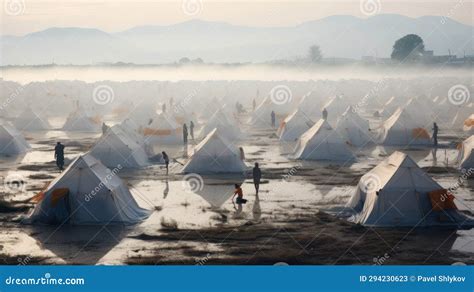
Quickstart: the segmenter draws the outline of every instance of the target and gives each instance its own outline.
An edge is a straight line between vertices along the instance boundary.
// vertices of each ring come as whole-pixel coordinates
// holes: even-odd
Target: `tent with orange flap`
[[[428,131],[424,128],[426,125],[416,121],[404,108],[398,108],[393,115],[384,122],[380,130],[380,142],[385,145],[402,146],[422,146],[431,144],[431,139]]]
[[[134,197],[126,186],[118,176],[119,169],[110,170],[89,154],[77,158],[71,165],[47,186],[44,190],[31,200],[37,204],[33,211],[23,223],[62,224],[66,223],[79,225],[132,224],[138,223],[147,218],[152,212],[139,206]]]
[[[454,202],[454,196],[426,174],[408,155],[401,152],[395,152],[361,178],[356,191],[346,206],[353,214],[351,220],[357,223],[369,226],[385,227],[406,226],[453,226],[457,227],[466,226],[474,226],[474,220],[458,211]]]

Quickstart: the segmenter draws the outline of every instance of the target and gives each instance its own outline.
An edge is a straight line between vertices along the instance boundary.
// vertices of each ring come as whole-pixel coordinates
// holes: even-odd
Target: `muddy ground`
[[[287,155],[294,145],[281,144],[271,130],[246,130],[247,137],[239,143],[245,150],[248,163],[259,162],[263,170],[263,179],[260,195],[256,196],[251,180],[243,177],[204,177],[204,185],[193,193],[184,188],[179,163],[172,164],[170,176],[166,176],[161,165],[152,165],[142,170],[123,170],[119,175],[132,190],[139,204],[154,211],[146,221],[136,226],[36,226],[22,225],[21,221],[33,206],[25,201],[43,188],[45,184],[59,174],[54,165],[52,147],[58,139],[66,144],[67,162],[89,149],[99,135],[65,133],[58,131],[26,134],[34,150],[23,156],[1,158],[0,175],[5,178],[15,176],[21,183],[16,188],[3,184],[3,197],[0,209],[0,258],[7,264],[260,264],[268,265],[279,264],[299,265],[304,264],[433,264],[474,263],[474,230],[454,230],[434,228],[400,228],[384,229],[362,227],[323,211],[331,208],[344,206],[355,190],[359,178],[395,149],[371,146],[361,151],[354,149],[359,160],[355,163],[347,165],[294,161]],[[460,175],[453,163],[456,153],[452,136],[446,135],[441,138],[442,147],[435,153],[430,149],[409,150],[410,155],[435,179],[447,188],[456,184]],[[473,197],[474,183],[471,178],[456,190],[457,205],[463,212],[470,213],[474,206]],[[239,208],[230,201],[234,182],[243,183],[243,190],[248,203]],[[167,147],[167,151],[179,161],[184,162],[182,147]]]

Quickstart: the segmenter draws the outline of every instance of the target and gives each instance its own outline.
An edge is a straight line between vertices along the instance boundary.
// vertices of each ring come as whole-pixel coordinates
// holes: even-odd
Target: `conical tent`
[[[354,161],[355,157],[346,144],[336,131],[332,128],[326,120],[321,119],[301,136],[295,149],[294,155],[296,159],[311,160],[346,161]]]
[[[220,135],[221,135],[226,139],[233,141],[237,140],[241,138],[242,134],[239,127],[228,118],[221,108],[213,114],[209,120],[204,126],[201,131],[199,136],[205,137],[216,128],[218,129]]]
[[[313,118],[318,118],[318,120],[321,116],[321,107],[323,103],[324,100],[323,95],[314,91],[311,91],[303,96],[298,105],[298,109],[307,115],[308,117]]]
[[[467,223],[466,219],[456,208],[451,198],[446,192],[443,196],[444,189],[425,173],[409,156],[401,152],[395,152],[361,178],[356,191],[347,205],[355,214],[352,218],[355,223],[371,226],[387,227],[394,226],[411,226],[456,225]],[[450,206],[444,206],[440,203],[451,201]]]
[[[351,145],[359,147],[369,144],[373,141],[371,137],[369,122],[361,117],[359,115],[353,107],[349,106],[343,114],[339,118],[336,125],[336,130],[341,136],[347,142]]]
[[[464,121],[463,126],[463,130],[466,132],[470,133],[474,133],[474,114],[472,114]]]
[[[450,128],[455,129],[463,129],[464,131],[465,125],[465,121],[471,117],[469,116],[473,116],[474,108],[472,103],[465,105],[461,106],[457,106],[455,111],[452,115],[448,116],[450,117],[454,116],[448,125]]]
[[[282,141],[294,141],[298,139],[301,135],[312,127],[314,123],[302,110],[297,110],[285,118],[278,129],[277,134]]]
[[[425,127],[433,124],[434,118],[433,120],[432,113],[433,105],[428,105],[426,101],[422,96],[417,98],[412,98],[405,104],[404,109],[416,123],[416,124],[422,126],[420,127]]]
[[[275,113],[275,123],[278,124],[282,121],[288,111],[289,105],[287,104],[277,104],[273,102],[270,96],[267,96],[257,107],[254,112],[253,112],[249,121],[249,125],[259,126],[261,127],[266,126],[271,127],[271,112],[274,111]]]
[[[461,169],[467,169],[465,170],[473,169],[474,171],[474,135],[472,135],[461,143],[459,151],[458,159],[459,163]]]
[[[79,225],[112,224],[136,224],[147,218],[152,212],[140,207],[126,186],[118,176],[119,169],[109,170],[91,155],[87,154],[77,158],[64,172],[50,183],[48,187],[35,197],[38,203],[25,223],[62,224],[66,223]]]
[[[155,115],[151,124],[147,126],[143,129],[143,133],[146,139],[152,143],[177,144],[182,142],[182,128],[172,117],[165,113],[160,113],[162,114]]]
[[[328,122],[332,123],[336,122],[338,117],[344,112],[348,105],[347,104],[343,97],[336,96],[331,98],[324,104],[321,107],[319,118],[322,118],[322,114],[323,110],[326,110],[327,114],[327,118]]]
[[[139,144],[123,130],[120,125],[115,125],[107,130],[93,147],[89,153],[102,162],[106,167],[116,167],[120,166],[126,168],[139,168],[148,165],[148,158],[143,146]]]
[[[241,158],[240,152],[237,147],[226,140],[219,134],[217,129],[215,129],[195,147],[194,152],[183,168],[182,173],[197,173],[201,174],[216,173],[243,173],[247,167],[245,163]]]
[[[100,131],[101,125],[101,121],[97,118],[89,117],[83,108],[79,107],[73,112],[69,115],[65,123],[62,128],[62,130],[67,131],[90,132],[96,132]]]
[[[20,132],[14,127],[8,123],[0,121],[0,155],[13,155],[27,152],[32,148]]]
[[[410,146],[431,145],[431,138],[427,131],[422,124],[416,122],[408,112],[401,108],[398,108],[393,115],[384,122],[381,129],[380,135],[381,142],[385,145],[397,145]]]
[[[41,118],[34,112],[30,106],[26,106],[28,107],[15,119],[14,123],[15,127],[22,130],[31,131],[36,131],[47,130],[51,128],[51,127],[46,119]]]

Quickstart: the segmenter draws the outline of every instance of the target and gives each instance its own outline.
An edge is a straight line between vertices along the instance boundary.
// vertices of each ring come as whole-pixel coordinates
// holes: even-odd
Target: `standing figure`
[[[259,188],[261,177],[261,168],[260,170],[259,165],[256,161],[255,166],[253,169],[253,180],[256,192],[257,197],[259,192]]]
[[[436,122],[433,125],[433,138],[434,146],[437,147],[438,145],[438,134],[439,128]]]
[[[188,144],[188,131],[186,123],[184,123],[183,126],[183,142],[185,146]]]
[[[322,118],[325,120],[327,120],[328,116],[328,113],[325,107],[322,112]]]
[[[240,158],[243,162],[245,159],[245,153],[242,147],[239,147],[240,154]]]
[[[56,160],[56,164],[61,171],[63,170],[64,164],[64,148],[66,147],[59,142],[56,143],[54,157]]]
[[[166,171],[166,175],[168,175],[169,169],[169,158],[166,152],[164,150],[162,153],[162,157],[165,162]]]
[[[256,101],[254,97],[252,104],[253,111],[255,111],[256,107]]]
[[[239,205],[244,204],[248,201],[245,199],[243,199],[243,192],[241,186],[238,184],[233,185],[235,186],[234,194],[232,198],[232,202],[235,196],[237,196],[236,200],[235,202]]]
[[[191,139],[194,140],[194,125],[193,121],[190,121],[190,127],[189,125]]]
[[[274,129],[276,121],[276,116],[274,111],[272,111],[271,114],[271,125]]]
[[[166,113],[166,103],[163,103],[162,106],[162,112],[165,113]]]

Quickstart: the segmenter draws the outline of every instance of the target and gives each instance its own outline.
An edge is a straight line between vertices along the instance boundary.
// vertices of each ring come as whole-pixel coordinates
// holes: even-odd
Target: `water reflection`
[[[63,260],[68,264],[79,264],[94,265],[111,250],[130,232],[132,227],[127,227],[120,225],[90,226],[77,226],[65,225],[60,227],[56,226],[31,226],[29,235],[36,240],[39,246],[50,251]]]

